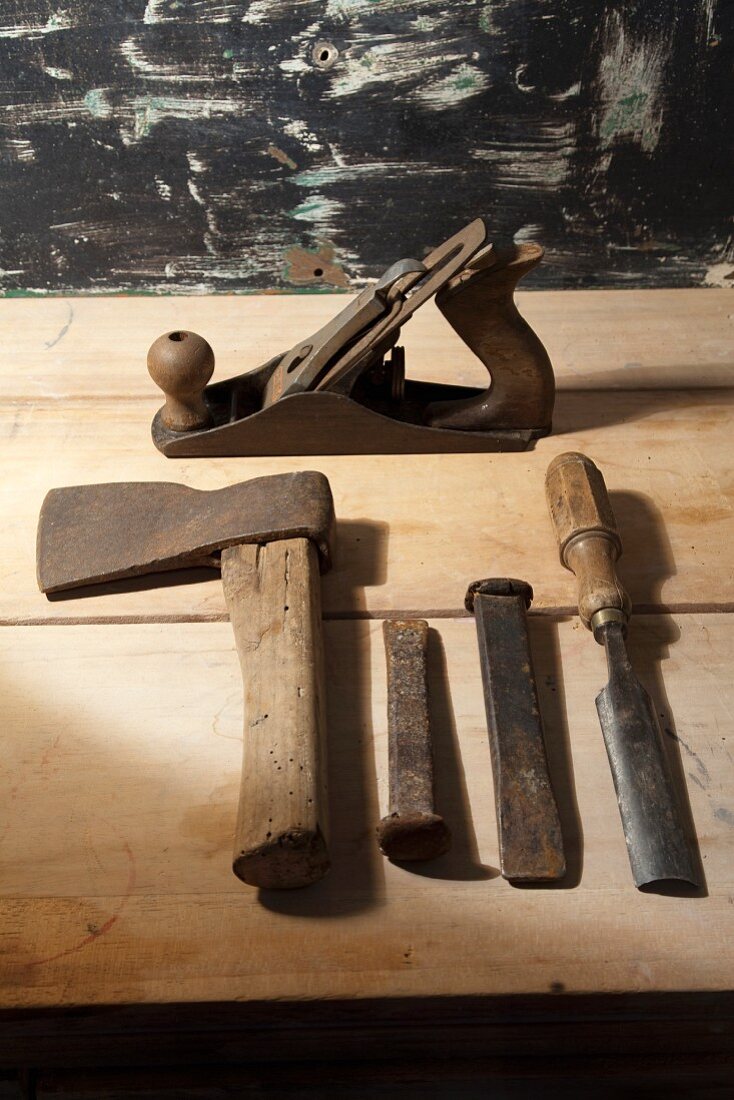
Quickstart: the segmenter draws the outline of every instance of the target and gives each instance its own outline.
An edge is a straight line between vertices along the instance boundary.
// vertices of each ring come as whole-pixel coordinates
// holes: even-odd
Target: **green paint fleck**
[[[479,29],[483,32],[489,34],[493,33],[494,29],[493,22],[493,14],[492,10],[493,4],[492,0],[488,0],[488,2],[484,3],[480,9],[478,21]]]
[[[602,121],[600,129],[603,137],[609,139],[619,134],[639,132],[643,132],[645,123],[645,106],[648,100],[648,93],[640,91],[636,91],[622,98],[611,104]]]
[[[288,211],[287,216],[300,219],[308,218],[315,213],[322,209],[322,203],[315,201],[307,201]]]
[[[223,51],[223,58],[229,60],[233,58],[233,49],[228,48]]]
[[[85,106],[92,116],[96,118],[109,118],[112,112],[111,105],[107,97],[107,90],[104,88],[92,89],[85,94],[83,102]]]
[[[457,90],[464,90],[476,87],[477,83],[475,76],[468,73],[467,73],[457,78],[454,85]]]

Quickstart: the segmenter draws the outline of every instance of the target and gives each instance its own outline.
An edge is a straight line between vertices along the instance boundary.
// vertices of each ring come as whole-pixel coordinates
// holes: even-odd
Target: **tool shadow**
[[[646,494],[614,491],[609,494],[624,550],[617,564],[620,580],[633,597],[633,611],[628,632],[627,647],[634,672],[650,695],[656,710],[675,785],[679,794],[684,827],[697,863],[700,887],[695,888],[679,882],[667,881],[651,884],[642,888],[644,892],[669,896],[708,897],[708,891],[688,791],[687,779],[706,790],[712,780],[704,763],[677,732],[674,718],[665,687],[662,664],[670,655],[670,648],[680,639],[680,631],[670,614],[665,612],[662,594],[664,582],[678,572],[662,514],[653,501]],[[643,623],[637,617],[646,613],[652,616]],[[681,751],[686,753],[685,765]]]
[[[711,405],[713,400],[729,407],[734,401],[734,390],[722,388],[716,391],[716,398],[712,397],[711,390],[689,390],[683,397],[678,389],[633,389],[613,388],[618,381],[618,371],[594,375],[594,389],[562,389],[557,391],[553,415],[553,434],[557,436],[638,421],[681,406],[684,401],[687,408]],[[627,379],[628,387],[632,384],[631,379]]]
[[[352,608],[364,607],[364,586],[385,583],[388,525],[360,519],[338,523],[336,564],[333,572],[325,576],[322,591],[327,617],[323,630],[326,690],[327,772],[331,869],[323,879],[303,890],[282,891],[258,890],[258,902],[270,911],[298,917],[333,918],[385,905],[383,857],[378,850],[376,832],[379,814],[373,741],[372,698],[369,633],[380,625],[348,615],[341,621],[328,616],[329,603]]]
[[[433,627],[428,632],[427,660],[429,713],[434,767],[434,801],[436,812],[442,816],[451,832],[451,849],[441,857],[425,862],[405,862],[398,864],[404,869],[428,878],[462,881],[494,879],[501,873],[497,868],[483,864],[480,859],[461,754],[451,695],[445,650],[440,634]]]

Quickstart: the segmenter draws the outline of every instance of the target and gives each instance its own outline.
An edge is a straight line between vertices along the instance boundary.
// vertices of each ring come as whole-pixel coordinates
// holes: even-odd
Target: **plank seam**
[[[22,618],[0,618],[0,627],[18,627],[100,625],[166,625],[229,622],[229,617],[225,612],[199,615],[190,613],[145,615],[141,614],[100,615],[59,617],[37,616]],[[415,618],[438,619],[472,619],[471,615],[463,608],[434,608],[422,609],[409,608],[368,611],[336,611],[323,613],[322,621],[376,621]],[[686,603],[661,605],[643,604],[635,606],[633,616],[646,615],[727,614],[734,611],[734,602],[723,602],[719,604],[698,604]],[[529,613],[530,617],[559,619],[578,618],[578,609],[576,605],[561,606],[532,609]]]

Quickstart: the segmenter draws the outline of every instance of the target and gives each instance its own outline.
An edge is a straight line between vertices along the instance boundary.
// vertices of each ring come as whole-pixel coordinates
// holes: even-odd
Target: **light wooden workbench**
[[[732,296],[728,291],[535,293],[518,296],[521,308],[551,352],[559,387],[553,434],[520,455],[469,455],[167,460],[152,447],[148,427],[161,398],[144,370],[147,345],[162,331],[184,326],[208,336],[217,354],[216,380],[256,365],[315,329],[344,302],[320,296],[6,301],[0,304],[4,546],[0,592],[3,700],[0,916],[0,1058],[5,1065],[269,1058],[286,1028],[291,1057],[412,1057],[446,1035],[473,1059],[534,1045],[539,1053],[607,1053],[615,1044],[662,1054],[721,1050],[731,1032],[734,967],[733,565]],[[336,568],[324,581],[333,870],[323,882],[304,891],[261,896],[232,877],[230,852],[241,751],[241,684],[218,578],[49,603],[35,588],[34,541],[39,504],[50,486],[112,480],[173,480],[208,489],[268,472],[320,468],[331,480],[341,530]],[[626,549],[620,567],[637,609],[630,636],[634,664],[657,703],[690,799],[708,885],[700,896],[676,897],[635,891],[593,699],[606,680],[604,654],[574,616],[574,578],[560,567],[542,491],[549,458],[571,448],[587,452],[604,471]],[[534,586],[533,644],[553,774],[561,806],[571,873],[563,889],[515,889],[499,877],[492,783],[473,621],[461,611],[467,582],[485,575],[522,576]],[[407,613],[431,619],[438,802],[455,835],[453,853],[420,871],[393,867],[378,852],[373,834],[387,796],[385,671],[380,619]],[[480,383],[484,373],[431,306],[404,331],[410,374]]]

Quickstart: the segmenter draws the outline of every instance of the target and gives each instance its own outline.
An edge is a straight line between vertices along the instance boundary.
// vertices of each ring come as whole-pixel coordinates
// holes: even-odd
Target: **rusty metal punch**
[[[566,873],[565,858],[559,815],[549,776],[541,717],[528,637],[526,611],[532,600],[532,588],[527,582],[506,578],[475,581],[468,590],[464,606],[475,615],[494,781],[501,870],[503,877],[512,881],[545,881],[561,879]]]
[[[428,625],[425,620],[385,621],[383,625],[387,664],[388,712],[389,792],[390,811],[377,828],[380,850],[392,860],[403,861],[429,860],[444,854],[450,847],[451,835],[443,819],[434,809],[433,766],[427,688],[427,659]]]

